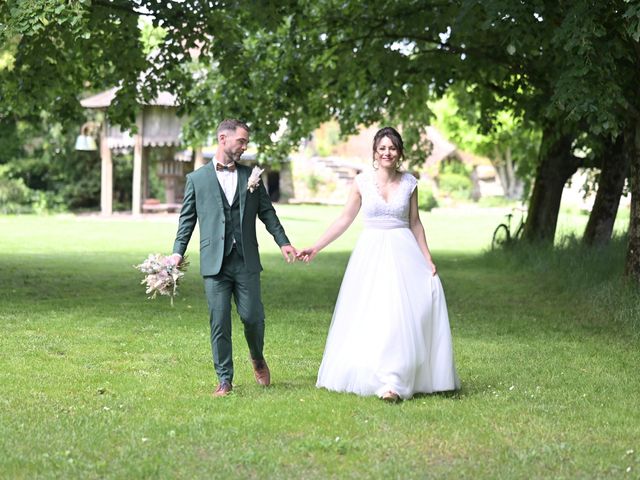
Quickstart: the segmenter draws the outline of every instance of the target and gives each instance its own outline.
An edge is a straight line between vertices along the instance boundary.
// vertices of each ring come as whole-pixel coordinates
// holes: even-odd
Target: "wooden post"
[[[149,151],[150,147],[143,147],[142,164],[142,186],[141,190],[142,194],[142,202],[148,198],[149,198],[150,189],[149,184],[149,168],[150,170],[149,161]]]
[[[132,200],[132,215],[141,215],[142,183],[142,170],[144,150],[143,145],[143,137],[144,133],[143,128],[143,121],[144,117],[142,111],[140,111],[137,118],[137,132],[135,138],[133,160]]]
[[[166,152],[163,162],[168,167],[165,173],[166,175],[164,180],[165,188],[165,200],[167,204],[172,204],[176,202],[176,193],[175,189],[176,185],[176,175],[177,163],[175,159],[175,148],[169,147]]]
[[[194,171],[203,166],[206,162],[203,155],[202,148],[199,146],[194,148]]]
[[[107,122],[106,117],[101,128],[100,141],[101,173],[101,213],[104,215],[111,215],[113,212],[113,166],[111,152],[107,139]]]

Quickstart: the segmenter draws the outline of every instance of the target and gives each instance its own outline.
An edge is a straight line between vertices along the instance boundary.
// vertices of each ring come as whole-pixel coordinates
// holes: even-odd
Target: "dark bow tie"
[[[216,170],[219,171],[228,171],[233,172],[236,170],[236,166],[235,162],[233,162],[227,165],[223,165],[219,163],[216,163]]]

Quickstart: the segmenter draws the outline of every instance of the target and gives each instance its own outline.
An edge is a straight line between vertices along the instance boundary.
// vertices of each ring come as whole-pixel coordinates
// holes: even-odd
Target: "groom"
[[[270,383],[270,372],[263,355],[264,335],[264,312],[260,291],[260,274],[261,270],[256,233],[256,216],[261,220],[280,248],[287,263],[295,261],[297,252],[289,241],[272,205],[264,186],[261,182],[254,188],[248,182],[252,169],[237,163],[248,144],[250,131],[246,124],[237,120],[224,120],[217,128],[218,148],[213,161],[187,175],[182,209],[173,250],[176,263],[181,262],[197,220],[200,233],[200,272],[203,277],[210,315],[210,334],[214,365],[220,383],[212,394],[217,397],[226,396],[232,390],[233,372],[231,326],[231,300],[232,294],[242,322],[257,383],[267,387]]]

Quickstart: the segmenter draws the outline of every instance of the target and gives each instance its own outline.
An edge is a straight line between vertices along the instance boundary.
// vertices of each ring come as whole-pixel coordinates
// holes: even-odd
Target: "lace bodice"
[[[356,176],[355,181],[357,182],[362,198],[362,203],[361,210],[363,214],[363,221],[365,228],[405,228],[409,227],[410,198],[417,184],[415,177],[408,173],[402,173],[399,184],[394,192],[393,191],[386,202],[378,190],[375,180],[375,172],[371,171],[366,171]]]

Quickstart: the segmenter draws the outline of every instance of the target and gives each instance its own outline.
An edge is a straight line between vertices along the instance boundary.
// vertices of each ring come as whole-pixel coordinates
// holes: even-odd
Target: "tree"
[[[499,0],[481,2],[471,1],[462,2],[464,15],[453,28],[458,44],[472,46],[466,58],[474,61],[468,63],[462,80],[478,105],[480,120],[486,130],[490,130],[504,111],[509,111],[541,133],[540,148],[534,170],[535,171],[524,238],[531,242],[553,242],[564,184],[581,163],[581,159],[574,156],[573,151],[582,134],[576,122],[567,120],[563,112],[550,109],[549,102],[564,67],[561,50],[555,40],[557,29],[566,14],[566,6],[561,2],[515,2]]]
[[[640,2],[635,0],[610,2],[605,4],[583,1],[572,3],[569,14],[566,18],[566,28],[559,31],[558,40],[563,43],[567,67],[559,78],[558,87],[552,99],[553,108],[567,112],[567,118],[583,122],[590,133],[611,137],[613,141],[620,141],[629,158],[630,168],[629,178],[632,196],[630,223],[628,232],[629,240],[625,270],[626,274],[636,282],[640,283],[640,92],[636,75],[640,69]],[[609,182],[615,186],[617,182]],[[623,164],[620,169],[625,170]]]
[[[0,40],[12,44],[13,68],[1,71],[0,94],[8,100],[4,108],[23,114],[40,105],[56,104],[54,114],[68,117],[78,110],[76,98],[79,92],[120,85],[116,105],[110,113],[113,122],[127,125],[132,119],[136,98],[151,98],[161,88],[177,93],[184,109],[193,119],[191,135],[213,130],[211,123],[228,116],[240,116],[251,120],[257,142],[266,146],[274,144],[271,138],[286,120],[287,129],[277,143],[291,147],[311,132],[320,122],[337,117],[345,134],[353,132],[359,124],[377,121],[403,122],[409,144],[416,143],[429,115],[425,100],[442,91],[453,79],[457,54],[440,35],[447,31],[446,19],[455,15],[455,6],[414,2],[380,5],[396,25],[382,20],[366,1],[347,1],[339,11],[333,1],[235,2],[184,1],[178,7],[173,3],[95,0],[67,4],[52,0],[9,1],[0,6]],[[155,26],[165,29],[166,37],[150,59],[144,56],[137,28],[139,16],[147,16]],[[397,35],[396,28],[411,29],[412,36]],[[423,62],[428,57],[437,58],[437,62]],[[44,86],[41,78],[52,79]],[[423,151],[415,150],[417,160]]]
[[[12,114],[22,118],[36,114],[45,106],[56,119],[81,118],[82,112],[77,98],[83,91],[122,85],[118,104],[113,112],[113,117],[122,123],[131,118],[138,79],[146,64],[141,48],[137,26],[138,18],[123,7],[126,2],[59,2],[55,0],[10,0],[0,4],[0,44],[5,45],[13,60],[8,68],[0,69],[0,95],[4,100],[0,106],[5,115]]]
[[[176,92],[192,121],[188,134],[194,138],[207,132],[223,117],[236,116],[250,119],[256,141],[280,154],[299,142],[323,121],[336,117],[344,134],[353,132],[359,125],[382,121],[402,125],[415,162],[424,158],[420,131],[430,118],[427,102],[443,95],[452,84],[461,84],[474,96],[483,122],[494,123],[500,112],[509,111],[541,131],[541,145],[525,234],[530,241],[553,242],[563,185],[583,160],[573,153],[594,136],[615,138],[628,128],[638,130],[638,49],[640,8],[637,1],[594,2],[589,0],[562,1],[460,0],[453,2],[411,0],[370,2],[363,0],[304,0],[232,2],[186,0],[180,4],[118,0],[81,1],[71,4],[50,0],[11,0],[0,5],[0,41],[11,45],[13,68],[0,71],[0,93],[6,100],[0,108],[25,113],[35,105],[54,104],[56,113],[69,115],[79,91],[118,84],[121,88],[112,118],[123,123],[130,119],[136,98],[149,98],[160,88]],[[628,268],[640,280],[640,193],[640,161],[636,151],[631,162],[631,188],[635,199],[632,211]],[[155,27],[162,27],[167,34],[153,56],[144,56],[137,29],[139,16],[148,16]],[[53,79],[44,85],[41,78]]]
[[[561,2],[514,2],[497,0],[488,2],[462,2],[483,30],[491,30],[492,35],[479,35],[473,46],[485,52],[492,47],[497,51],[506,50],[512,57],[508,62],[512,69],[501,76],[496,62],[489,62],[477,71],[465,76],[464,81],[478,86],[478,98],[487,121],[491,121],[506,103],[543,131],[539,158],[524,235],[527,240],[553,243],[563,185],[579,166],[588,166],[594,158],[579,158],[573,153],[599,141],[610,147],[615,144],[637,107],[629,108],[637,99],[635,80],[638,70],[630,31],[635,32],[637,45],[638,3],[621,1],[601,3],[587,1]],[[595,161],[604,167],[599,197],[588,234],[595,231],[606,232],[615,219],[614,198],[617,205],[621,186],[619,170],[624,165],[610,165],[618,156],[600,152],[601,159]]]
[[[619,136],[615,139],[607,138],[598,150],[596,166],[601,170],[597,182],[597,191],[595,199],[583,237],[584,243],[591,246],[604,246],[611,240],[614,224],[623,190],[625,181],[629,174],[629,163],[632,153],[630,142],[634,137],[628,133]]]
[[[528,181],[531,175],[530,171],[535,161],[539,144],[539,136],[532,126],[527,127],[522,119],[515,118],[512,112],[504,111],[497,114],[496,121],[491,124],[489,131],[482,131],[478,108],[474,99],[463,90],[453,89],[456,95],[448,94],[430,107],[436,116],[434,125],[461,148],[489,158],[498,174],[505,192],[505,197],[511,199],[521,199],[524,181]],[[524,174],[519,175],[520,169]]]

